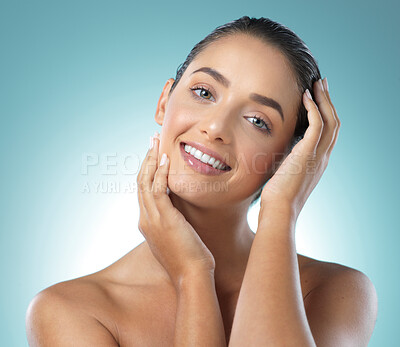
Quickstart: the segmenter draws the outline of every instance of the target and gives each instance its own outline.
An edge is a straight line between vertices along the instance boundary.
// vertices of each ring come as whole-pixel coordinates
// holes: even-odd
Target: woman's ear
[[[157,105],[155,117],[155,122],[156,120],[157,124],[162,125],[163,123],[166,110],[166,107],[168,103],[169,97],[169,92],[175,80],[173,78],[169,78],[165,84]]]

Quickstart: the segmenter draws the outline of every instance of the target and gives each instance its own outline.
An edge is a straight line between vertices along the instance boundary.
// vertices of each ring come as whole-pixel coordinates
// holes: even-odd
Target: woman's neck
[[[246,200],[239,205],[232,207],[221,206],[220,208],[202,208],[192,204],[182,199],[174,193],[170,192],[170,196],[172,203],[184,216],[198,234],[203,242],[213,255],[216,263],[215,276],[215,280],[217,291],[224,293],[239,290],[247,263],[248,258],[253,240],[255,235],[251,230],[247,221],[248,202]]]

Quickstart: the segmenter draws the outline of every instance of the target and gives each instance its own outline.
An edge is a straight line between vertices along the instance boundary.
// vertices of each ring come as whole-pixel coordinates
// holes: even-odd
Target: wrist
[[[293,204],[287,201],[271,201],[269,202],[261,201],[260,206],[260,214],[276,214],[290,216],[293,218],[297,218],[296,215],[296,210]]]
[[[181,276],[179,280],[175,286],[178,292],[180,292],[195,289],[203,286],[209,284],[215,285],[214,270],[203,270],[193,269],[187,272]]]
[[[269,224],[272,222],[274,225],[275,223],[281,224],[286,222],[289,225],[295,226],[297,219],[297,214],[292,204],[283,202],[277,203],[267,203],[261,204],[260,209],[258,223],[258,229],[262,228],[263,225]]]

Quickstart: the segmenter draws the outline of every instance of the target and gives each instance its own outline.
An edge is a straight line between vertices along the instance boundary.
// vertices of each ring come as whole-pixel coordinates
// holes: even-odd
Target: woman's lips
[[[201,161],[185,151],[184,149],[185,143],[181,142],[183,143],[180,143],[180,150],[183,158],[188,165],[195,171],[203,174],[210,175],[220,175],[225,173],[231,170],[229,167],[228,170],[220,170],[215,168],[208,164],[206,164]]]
[[[199,150],[203,153],[215,158],[215,159],[220,161],[222,163],[230,168],[230,167],[225,161],[225,160],[219,153],[212,150],[201,143],[192,141],[184,141],[186,142],[181,142],[195,148]]]

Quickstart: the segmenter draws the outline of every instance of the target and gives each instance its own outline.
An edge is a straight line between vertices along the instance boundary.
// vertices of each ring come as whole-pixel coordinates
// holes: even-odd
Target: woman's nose
[[[225,144],[229,144],[232,140],[232,127],[234,126],[234,122],[232,118],[232,113],[215,110],[206,116],[199,125],[201,132],[208,136],[210,141],[215,141],[213,140],[221,141]]]

